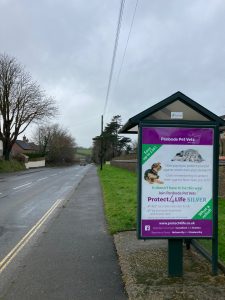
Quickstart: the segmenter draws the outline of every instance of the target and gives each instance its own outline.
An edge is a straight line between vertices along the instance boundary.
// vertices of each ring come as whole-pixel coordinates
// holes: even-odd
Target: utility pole
[[[101,151],[100,160],[100,170],[102,170],[103,166],[103,114],[101,117],[101,146],[100,153]]]

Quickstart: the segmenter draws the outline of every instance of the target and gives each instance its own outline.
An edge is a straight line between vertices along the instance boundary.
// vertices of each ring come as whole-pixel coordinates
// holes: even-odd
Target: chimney
[[[24,134],[23,138],[23,142],[24,142],[28,143],[29,141]]]

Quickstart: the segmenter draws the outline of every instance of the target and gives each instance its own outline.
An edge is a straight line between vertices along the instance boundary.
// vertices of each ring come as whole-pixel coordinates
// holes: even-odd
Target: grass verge
[[[136,227],[136,220],[137,186],[137,178],[136,174],[123,169],[117,168],[109,165],[105,165],[102,171],[98,171],[103,191],[105,208],[106,217],[110,233],[113,234],[117,232],[135,229]],[[218,247],[219,253],[219,259],[225,263],[225,199],[219,199],[219,212],[218,235],[219,243]],[[211,240],[205,239],[200,239],[199,241],[211,254]]]
[[[121,231],[131,230],[136,228],[136,198],[137,190],[136,185],[137,179],[135,174],[126,170],[117,168],[109,165],[104,165],[102,172],[100,169],[98,172],[100,179],[102,187],[104,198],[104,202],[106,217],[108,225],[109,230],[111,234]]]
[[[25,167],[23,163],[21,162],[19,162],[15,160],[6,161],[4,160],[0,160],[0,173],[9,172],[13,172],[18,171],[25,170]]]
[[[225,262],[225,199],[221,199],[221,197],[218,202],[218,247],[219,259],[224,262]],[[212,244],[211,239],[207,240],[208,239],[201,239],[197,241],[200,242],[201,245],[205,247],[210,254],[212,253]]]

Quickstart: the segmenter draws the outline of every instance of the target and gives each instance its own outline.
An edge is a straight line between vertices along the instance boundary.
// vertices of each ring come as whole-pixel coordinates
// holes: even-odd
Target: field
[[[113,234],[117,232],[129,230],[134,230],[136,227],[137,187],[137,179],[136,174],[125,170],[110,166],[111,165],[105,165],[102,171],[98,170],[103,192],[106,217],[110,233]],[[225,262],[225,199],[219,199],[219,225],[218,223],[219,231],[219,259]],[[201,244],[211,252],[211,240],[200,240]]]
[[[92,149],[90,148],[85,148],[79,147],[76,149],[76,153],[81,155],[88,156],[86,155],[91,155],[92,151]]]
[[[92,149],[90,148],[86,148],[79,147],[75,149],[77,150],[76,151],[75,155],[76,159],[80,159],[88,157],[91,157],[92,151]]]

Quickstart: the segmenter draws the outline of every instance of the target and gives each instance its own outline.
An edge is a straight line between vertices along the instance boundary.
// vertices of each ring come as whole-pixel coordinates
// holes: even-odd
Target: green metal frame
[[[138,198],[137,221],[137,231],[138,239],[163,239],[161,238],[168,239],[168,272],[169,276],[182,276],[183,272],[183,265],[182,267],[183,256],[182,243],[183,239],[188,238],[190,239],[191,237],[157,237],[148,237],[143,238],[141,235],[141,217],[142,183],[142,163],[141,165],[142,157],[142,127],[174,127],[197,128],[212,128],[214,131],[213,158],[213,180],[212,184],[213,202],[213,232],[212,237],[197,237],[200,239],[212,239],[212,271],[213,275],[216,275],[218,271],[217,263],[218,259],[218,180],[219,138],[219,123],[215,122],[181,121],[174,121],[176,120],[170,121],[171,120],[163,121],[152,120],[150,121],[143,121],[139,123],[138,164]]]
[[[139,239],[146,239],[146,238],[141,237],[141,190],[142,184],[141,179],[142,139],[142,128],[145,126],[154,127],[158,126],[165,127],[184,127],[214,128],[213,161],[213,180],[212,184],[213,192],[213,232],[212,237],[199,237],[203,239],[212,239],[212,272],[215,276],[217,273],[218,249],[218,171],[219,149],[219,128],[225,128],[225,120],[224,120],[193,100],[182,93],[178,91],[170,96],[138,114],[129,119],[125,125],[120,129],[119,133],[135,134],[138,132],[132,128],[139,126],[138,160],[138,190],[137,229],[137,234]],[[178,100],[208,119],[208,121],[200,121],[178,120],[173,119],[171,120],[145,120],[149,116],[164,108],[177,100]],[[175,257],[181,262],[182,260],[182,239],[179,237],[175,237],[171,239],[171,237],[163,237],[168,238],[169,262],[168,260],[169,270],[169,276],[181,276],[183,271],[181,263],[177,264],[174,261]],[[147,239],[154,239],[158,237],[148,237]],[[174,263],[175,267],[172,267]]]
[[[212,273],[213,275],[217,275],[218,271],[218,182],[219,178],[218,174],[219,170],[219,124],[215,125],[214,136],[214,147],[213,168],[213,227],[212,248]]]

